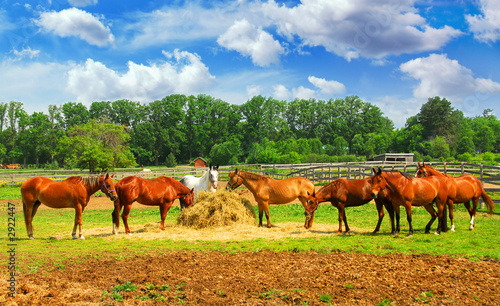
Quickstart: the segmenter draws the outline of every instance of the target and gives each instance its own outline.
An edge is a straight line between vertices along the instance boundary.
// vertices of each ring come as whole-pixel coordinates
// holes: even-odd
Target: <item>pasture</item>
[[[338,219],[337,209],[326,203],[320,205],[316,212],[313,226],[308,230],[304,229],[304,209],[298,200],[289,205],[270,205],[273,227],[269,228],[246,225],[195,230],[176,224],[180,209],[177,200],[166,216],[164,232],[160,230],[160,215],[158,207],[148,207],[135,203],[129,218],[133,235],[125,235],[123,225],[116,236],[112,234],[112,202],[104,196],[93,196],[83,215],[83,229],[86,240],[72,240],[71,233],[74,216],[74,209],[52,209],[41,206],[33,222],[35,240],[28,240],[23,217],[19,189],[0,187],[0,215],[4,229],[0,242],[4,246],[11,244],[7,236],[8,202],[16,204],[15,245],[16,295],[14,299],[7,296],[8,273],[0,281],[0,302],[25,304],[55,304],[85,301],[91,304],[152,304],[162,302],[173,304],[285,304],[302,305],[333,304],[364,304],[379,305],[424,303],[435,304],[468,304],[474,302],[493,304],[500,299],[498,288],[500,276],[500,251],[498,235],[500,220],[498,204],[492,216],[486,214],[485,208],[478,211],[475,231],[468,231],[469,216],[462,204],[455,206],[456,232],[445,232],[439,236],[423,233],[429,218],[427,211],[418,207],[413,209],[414,236],[407,238],[408,224],[402,217],[400,234],[397,238],[390,234],[389,215],[385,216],[379,234],[372,234],[378,218],[374,203],[345,209],[351,230],[349,234],[337,235]],[[244,187],[233,191],[253,201],[252,196]],[[225,188],[225,182],[219,182],[219,189]],[[8,261],[3,253],[2,262]]]

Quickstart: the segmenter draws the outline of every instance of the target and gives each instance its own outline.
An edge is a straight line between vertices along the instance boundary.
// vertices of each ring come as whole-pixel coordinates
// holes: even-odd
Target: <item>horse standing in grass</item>
[[[132,204],[136,201],[141,204],[151,206],[159,206],[161,218],[161,230],[164,230],[164,220],[175,199],[180,199],[181,206],[188,207],[192,205],[193,201],[193,189],[190,189],[178,181],[172,178],[163,176],[152,179],[146,179],[134,176],[128,176],[119,181],[116,185],[116,190],[118,197],[114,203],[114,209],[112,213],[113,225],[113,234],[116,234],[119,227],[119,214],[123,206],[122,217],[126,233],[130,235],[130,230],[128,224],[128,218]]]
[[[258,204],[259,212],[259,226],[262,226],[263,213],[265,212],[267,221],[267,227],[270,228],[271,224],[269,212],[269,204],[286,204],[298,198],[306,209],[307,195],[313,193],[315,189],[314,184],[306,178],[302,177],[294,177],[282,180],[276,180],[270,177],[260,175],[237,169],[229,174],[229,181],[225,189],[232,190],[243,184],[253,195]],[[304,226],[307,229],[311,227],[313,223],[314,215],[312,215],[306,222]]]
[[[82,214],[89,201],[91,195],[100,190],[113,201],[117,198],[117,195],[112,177],[107,174],[105,175],[83,176],[74,176],[62,181],[54,181],[48,178],[42,177],[34,177],[24,182],[21,187],[21,191],[25,221],[27,232],[30,239],[34,239],[33,232],[32,221],[36,213],[38,208],[42,203],[51,208],[68,208],[73,207],[75,210],[75,220],[72,235],[74,239],[85,239],[82,232]],[[77,224],[79,227],[79,236],[76,236],[76,232]]]
[[[199,191],[203,190],[207,191],[216,192],[218,184],[218,180],[219,172],[218,173],[219,165],[215,166],[209,166],[209,170],[204,173],[200,178],[198,178],[192,175],[187,175],[182,178],[180,182],[190,189],[194,188],[194,198],[196,198]]]
[[[376,193],[375,200],[379,218],[377,225],[373,233],[378,232],[382,221],[385,214],[383,208],[385,206],[391,217],[392,234],[395,232],[394,219],[394,212],[390,198],[390,191],[380,184],[381,178],[376,175],[362,179],[356,180],[349,180],[342,178],[336,180],[324,186],[316,192],[308,196],[306,211],[306,217],[309,218],[314,211],[318,208],[319,203],[323,202],[330,201],[332,205],[338,209],[338,213],[339,227],[337,233],[342,233],[342,222],[345,222],[346,233],[350,231],[347,221],[345,210],[346,207],[353,207],[363,205],[371,201]],[[373,190],[374,180],[378,180],[378,190]],[[376,170],[372,169],[375,174],[377,174]]]
[[[453,203],[464,203],[464,205],[468,211],[471,219],[469,229],[474,231],[475,221],[475,216],[480,196],[488,207],[488,213],[492,215],[495,204],[485,191],[482,182],[476,177],[469,174],[463,174],[456,178],[451,175],[447,175],[428,165],[418,163],[419,170],[418,168],[416,175],[417,177],[436,176],[449,178],[447,179],[448,191],[448,198],[447,202],[449,210],[449,215],[451,222],[451,230],[455,232],[455,227],[453,221]],[[470,204],[472,200],[472,209]]]
[[[399,233],[400,206],[404,206],[407,214],[407,220],[409,224],[409,230],[408,237],[413,235],[412,217],[411,214],[412,206],[424,206],[427,211],[431,214],[431,219],[426,226],[425,233],[429,233],[432,224],[437,217],[438,219],[438,227],[435,234],[439,235],[441,231],[441,225],[443,218],[443,213],[448,196],[447,178],[433,177],[416,178],[405,173],[397,172],[388,172],[382,171],[374,176],[382,179],[377,179],[372,187],[374,191],[374,198],[378,197],[376,191],[385,187],[390,189],[392,202],[396,215],[397,223],[396,234]],[[433,206],[435,202],[438,209],[437,214]]]

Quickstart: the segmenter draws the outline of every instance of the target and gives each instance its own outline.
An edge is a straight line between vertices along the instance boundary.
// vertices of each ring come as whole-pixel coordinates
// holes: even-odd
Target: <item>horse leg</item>
[[[306,230],[312,227],[314,218],[314,212],[312,212],[308,217],[306,213],[306,218],[304,226]],[[304,208],[308,207],[307,206],[307,201],[305,198],[301,197],[299,197],[299,199],[301,202]]]
[[[267,222],[267,228],[271,228],[271,224],[269,210],[269,205],[267,201],[265,202],[263,202],[264,210],[266,216]]]
[[[131,209],[132,203],[123,205],[122,219],[124,224],[126,234],[132,235],[131,234],[128,224],[128,217]]]
[[[343,207],[343,218],[346,229],[346,233],[349,233],[350,229],[348,225],[346,214],[345,209],[345,207]]]
[[[83,210],[81,204],[77,204],[76,206],[75,204],[75,218],[73,231],[72,233],[73,239],[77,239],[79,238],[83,240],[85,239],[82,233],[82,216]],[[76,231],[78,225],[79,229],[79,236],[76,235]]]
[[[451,231],[455,232],[455,227],[453,217],[453,213],[454,205],[453,201],[449,200],[447,203],[448,208],[449,212],[449,216],[451,225]]]
[[[118,199],[114,201],[114,209],[112,213],[113,230],[112,233],[116,235],[118,231],[120,223],[119,218],[120,220],[119,215],[122,207],[119,201],[119,199]]]
[[[395,215],[396,219],[396,229],[394,233],[397,236],[400,232],[400,207],[398,204],[394,210]]]
[[[383,208],[383,202],[382,204],[380,200],[375,200],[376,206],[378,213],[379,218],[375,229],[373,232],[374,234],[378,232],[380,229],[381,223],[383,219],[385,214]]]
[[[164,224],[165,219],[168,212],[171,207],[173,202],[168,202],[170,203],[165,203],[161,205],[160,205],[161,223],[161,227],[160,225],[161,230],[163,230],[165,229]]]
[[[343,206],[339,204],[337,207],[338,211],[338,215],[339,227],[337,233],[337,234],[341,234],[342,232],[342,223],[344,215],[344,211]]]
[[[259,225],[257,226],[261,227],[263,226],[262,222],[263,218],[263,204],[260,202],[258,202],[259,216]]]
[[[473,203],[471,212],[470,213],[471,217],[470,226],[469,228],[471,231],[474,230],[475,224],[475,216],[477,209],[479,198],[472,198],[472,203]]]
[[[438,215],[434,208],[432,203],[429,204],[425,206],[425,208],[429,213],[431,215],[431,219],[430,220],[427,224],[425,228],[425,233],[428,234],[430,233],[430,230],[433,223],[437,217]],[[439,226],[438,227],[439,229]]]
[[[407,215],[407,220],[409,224],[409,228],[408,237],[413,236],[412,216],[411,213],[412,208],[411,207],[411,203],[409,203],[407,202],[405,207]]]
[[[33,235],[32,219],[33,213],[31,212],[35,211],[33,209],[34,203],[29,202],[28,205],[23,199],[23,208],[25,223],[27,232],[29,239],[35,239],[35,237]]]

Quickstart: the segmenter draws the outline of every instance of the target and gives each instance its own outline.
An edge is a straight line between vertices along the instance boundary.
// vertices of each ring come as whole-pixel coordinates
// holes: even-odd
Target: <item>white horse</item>
[[[194,187],[194,198],[196,199],[197,195],[200,190],[205,190],[213,192],[216,192],[217,187],[218,183],[218,179],[219,171],[218,173],[219,166],[209,166],[209,170],[204,173],[200,178],[198,178],[192,175],[188,175],[183,177],[180,182],[192,190]]]

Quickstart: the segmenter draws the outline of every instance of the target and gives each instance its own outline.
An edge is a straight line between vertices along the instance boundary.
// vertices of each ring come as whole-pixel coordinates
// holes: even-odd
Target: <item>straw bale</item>
[[[194,205],[186,209],[183,209],[177,219],[177,224],[198,229],[209,227],[218,227],[239,224],[250,224],[255,225],[257,224],[254,211],[251,203],[248,199],[240,197],[237,193],[231,192],[224,190],[219,190],[216,192],[200,191],[194,203]]]

